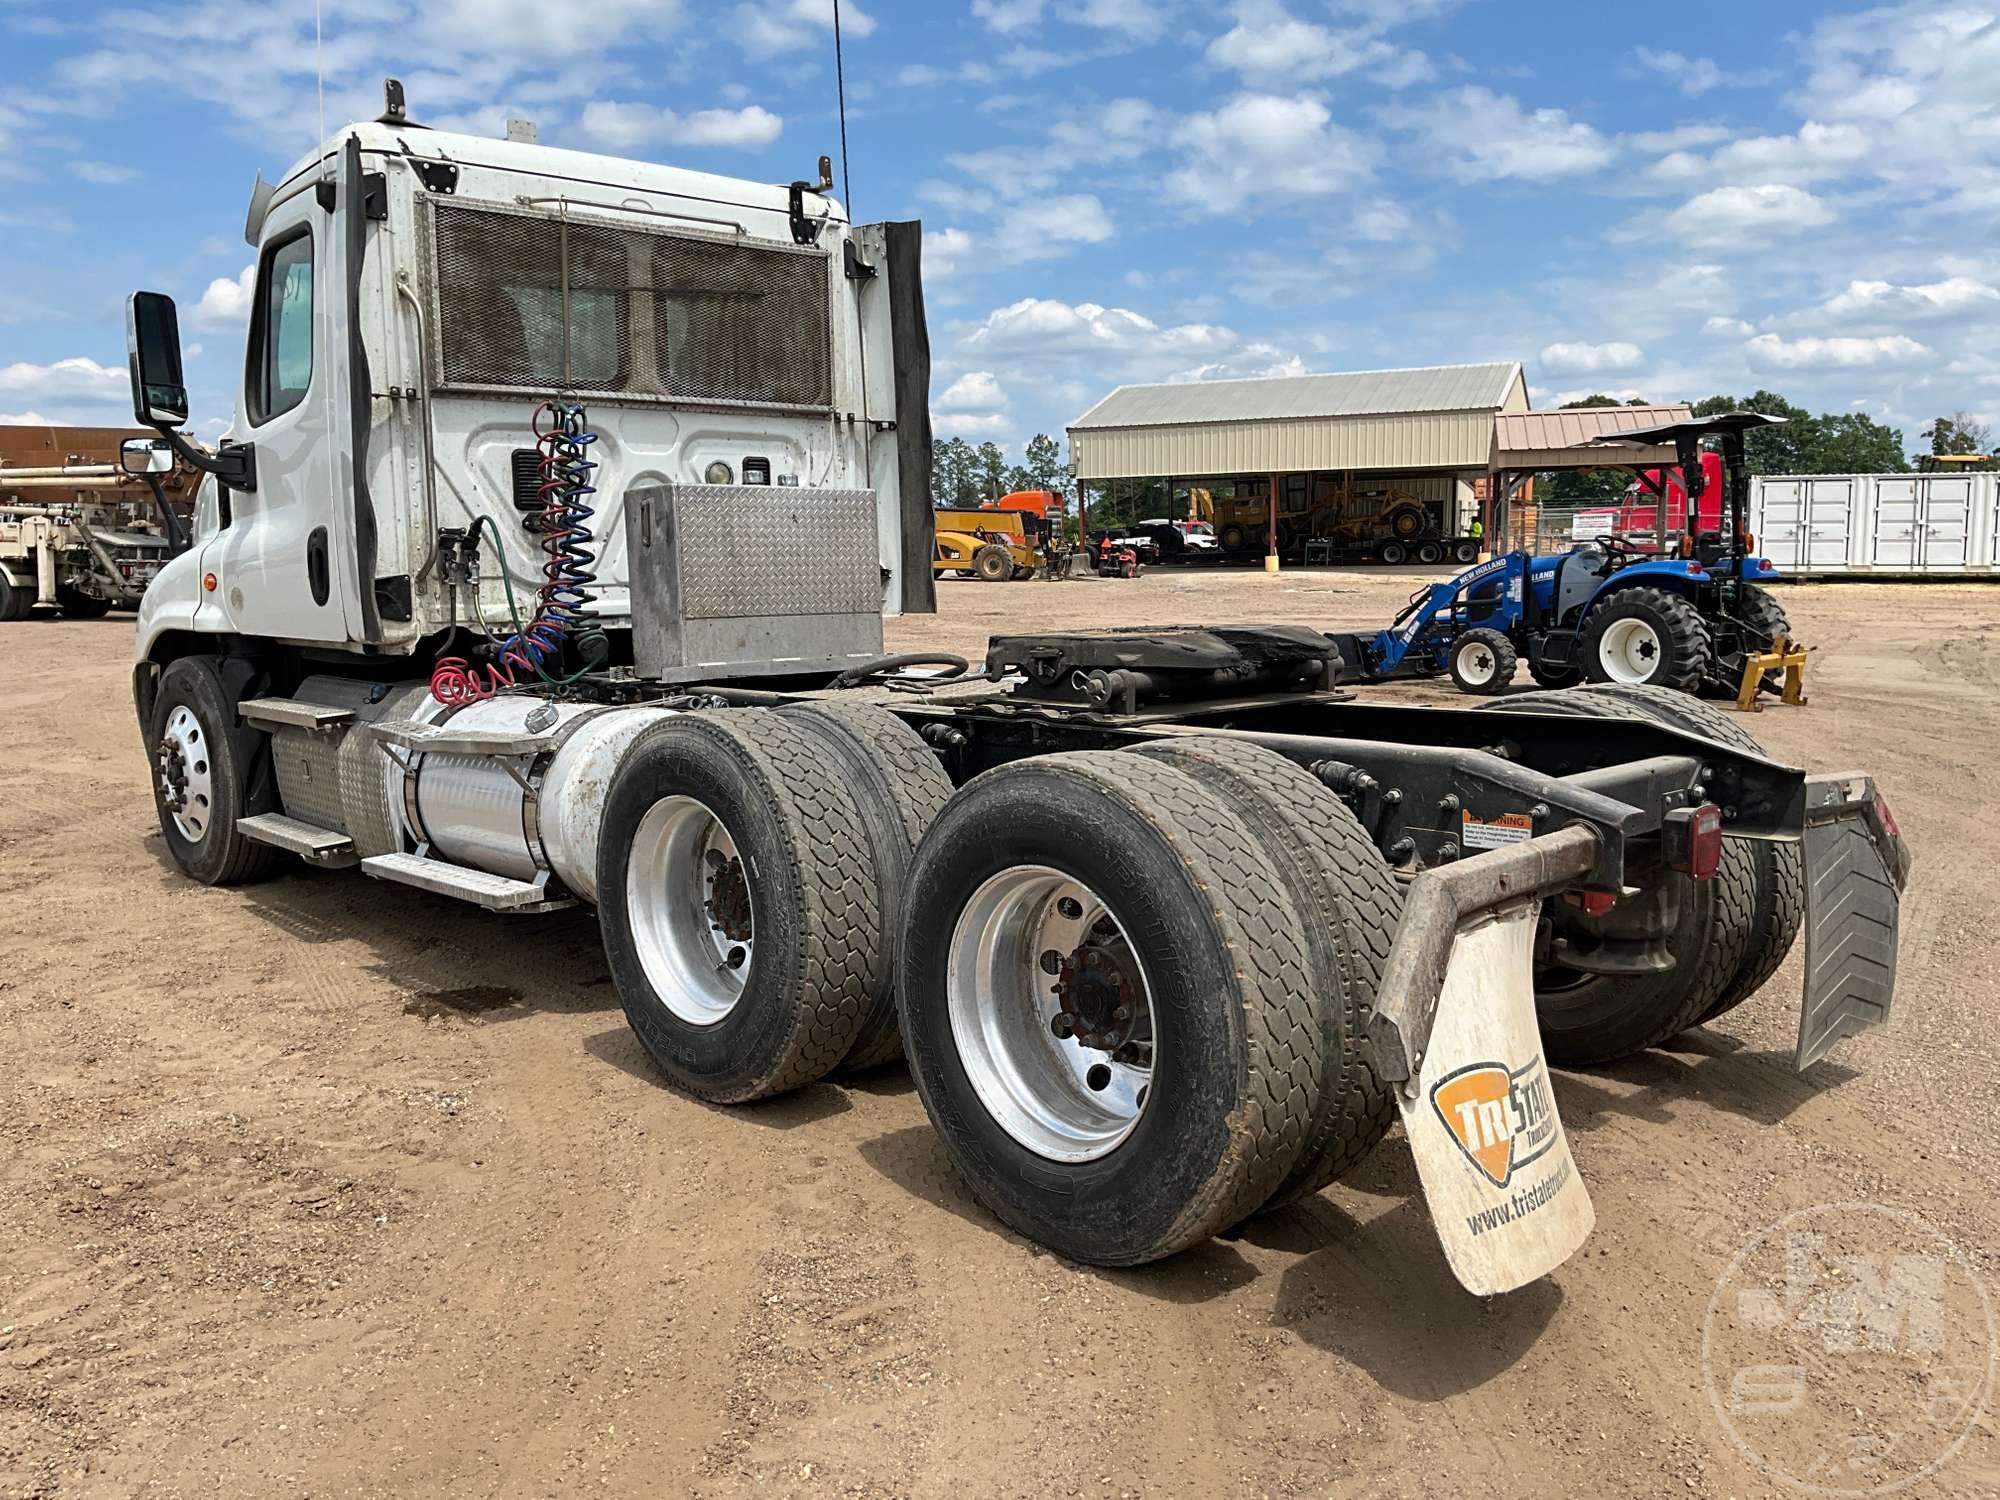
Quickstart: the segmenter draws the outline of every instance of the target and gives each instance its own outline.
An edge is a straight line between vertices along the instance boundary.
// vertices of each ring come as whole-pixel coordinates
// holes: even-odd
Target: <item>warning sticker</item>
[[[1462,812],[1462,844],[1469,849],[1489,849],[1502,847],[1531,838],[1533,831],[1532,821],[1526,814],[1516,813],[1504,814],[1492,821],[1483,821],[1468,809]]]

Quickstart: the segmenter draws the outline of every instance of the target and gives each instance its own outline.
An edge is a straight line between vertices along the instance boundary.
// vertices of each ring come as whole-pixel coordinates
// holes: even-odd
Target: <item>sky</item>
[[[2000,425],[2000,0],[1914,0],[1885,6],[1686,0],[1668,8],[1549,0],[842,0],[853,217],[923,220],[936,433],[1019,448],[1036,431],[1056,432],[1119,383],[1520,359],[1537,408],[1596,392],[1666,401],[1771,388],[1816,411],[1864,411],[1917,437],[1932,417],[1961,409]],[[313,0],[98,5],[86,0],[0,0],[0,420],[129,424],[122,302],[141,285],[178,298],[198,432],[222,431],[240,375],[250,257],[240,232],[253,175],[275,178],[328,129],[380,113],[382,76],[403,78],[414,119],[498,135],[510,115],[534,119],[544,141],[775,182],[810,176],[818,154],[841,155],[829,0],[321,0],[318,44]]]

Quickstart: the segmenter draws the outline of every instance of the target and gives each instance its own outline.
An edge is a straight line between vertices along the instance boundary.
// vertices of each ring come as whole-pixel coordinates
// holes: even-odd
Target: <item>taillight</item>
[[[1900,838],[1900,828],[1890,809],[1888,804],[1878,791],[1874,804],[1876,816],[1884,830],[1892,837]]]
[[[1690,576],[1700,576],[1703,572],[1703,565],[1697,560],[1689,560],[1687,564],[1687,571]]]
[[[1588,917],[1602,917],[1612,909],[1618,898],[1615,893],[1591,891],[1565,893],[1565,902],[1579,909]]]
[[[1759,559],[1759,572],[1775,572],[1774,564],[1767,558]]]
[[[1665,861],[1669,867],[1698,879],[1712,878],[1719,868],[1723,845],[1723,819],[1720,807],[1710,802],[1696,807],[1678,809],[1667,814],[1664,823]]]

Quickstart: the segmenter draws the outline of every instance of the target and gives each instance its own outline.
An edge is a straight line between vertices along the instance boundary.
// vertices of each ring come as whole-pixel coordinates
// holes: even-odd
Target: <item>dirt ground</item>
[[[1771,1494],[1773,1482],[1717,1425],[1700,1367],[1704,1308],[1738,1245],[1794,1208],[1853,1199],[1921,1213],[2000,1291],[1993,1101],[2000,1093],[1994,747],[2000,743],[2000,592],[1978,587],[1837,585],[1787,591],[1798,633],[1818,646],[1809,709],[1768,711],[1752,724],[1774,752],[1816,768],[1876,771],[1916,853],[1893,1024],[1844,1045],[1802,1080],[1789,1071],[1800,956],[1746,1009],[1643,1060],[1556,1083],[1599,1224],[1583,1254],[1525,1291],[1482,1303],[1451,1280],[1396,1138],[1323,1198],[1146,1270],[1108,1273],[1065,1263],[1000,1228],[956,1181],[901,1070],[744,1109],[708,1108],[665,1088],[624,1026],[589,913],[501,920],[344,871],[211,891],[177,878],[158,835],[127,690],[130,619],[0,625],[0,1493],[11,1495],[820,1495]],[[1251,620],[1352,624],[1384,620],[1415,574],[1153,575],[1131,583],[944,584],[941,616],[892,622],[893,646],[978,651],[988,630],[1079,623]],[[2000,1488],[2000,1447],[1991,1415],[1923,1494],[1993,1494]]]

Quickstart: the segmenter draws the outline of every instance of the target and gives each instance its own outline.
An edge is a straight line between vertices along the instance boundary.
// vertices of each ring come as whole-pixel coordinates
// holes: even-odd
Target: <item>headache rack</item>
[[[740,232],[646,225],[578,211],[560,199],[548,206],[510,205],[427,196],[420,202],[428,255],[433,382],[438,391],[538,397],[557,390],[595,402],[641,402],[825,412],[832,410],[831,257],[824,250],[750,238]]]

